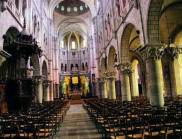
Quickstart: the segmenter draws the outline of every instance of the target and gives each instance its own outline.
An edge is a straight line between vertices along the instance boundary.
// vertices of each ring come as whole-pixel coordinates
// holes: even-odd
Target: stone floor
[[[69,109],[62,125],[59,132],[52,138],[55,139],[100,139],[102,138],[101,134],[98,134],[97,130],[94,123],[91,120],[89,116],[86,111],[81,104],[76,104],[78,105],[71,105],[70,109]]]

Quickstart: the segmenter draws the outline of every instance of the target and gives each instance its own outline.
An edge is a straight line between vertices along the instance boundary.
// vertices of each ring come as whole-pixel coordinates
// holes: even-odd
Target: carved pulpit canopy
[[[26,59],[24,60],[28,60],[28,58],[35,54],[39,54],[37,55],[41,56],[42,51],[40,47],[39,48],[35,39],[33,39],[32,35],[27,32],[26,30],[26,26],[25,25],[23,31],[18,34],[15,39],[10,41],[10,38],[9,37],[5,35],[3,36],[5,44],[4,42],[4,44],[7,52],[11,54],[14,57],[22,57]]]

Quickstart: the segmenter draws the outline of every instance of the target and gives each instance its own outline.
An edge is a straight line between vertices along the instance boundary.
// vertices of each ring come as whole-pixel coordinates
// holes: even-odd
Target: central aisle
[[[91,120],[89,116],[86,111],[81,104],[76,104],[78,105],[71,105],[70,108],[67,113],[63,123],[62,124],[62,125],[59,132],[54,136],[54,139],[101,139],[102,137],[102,135],[98,133],[94,123]]]

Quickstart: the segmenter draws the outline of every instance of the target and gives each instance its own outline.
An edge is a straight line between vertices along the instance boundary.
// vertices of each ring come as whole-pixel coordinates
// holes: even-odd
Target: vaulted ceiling
[[[78,33],[82,35],[82,36],[86,36],[88,35],[88,31],[91,29],[92,23],[92,18],[95,16],[96,12],[96,6],[95,2],[98,0],[48,0],[49,6],[50,12],[49,10],[49,15],[53,20],[56,32],[58,33],[59,37],[62,36],[68,32],[73,31]],[[70,7],[75,8],[73,7],[81,8],[79,7],[84,5],[87,6],[82,8],[84,8],[83,11],[79,9],[76,10],[80,10],[77,13],[72,11],[72,13],[67,13],[67,9],[64,9],[64,13],[62,10],[61,12],[61,6],[64,5],[64,8]]]

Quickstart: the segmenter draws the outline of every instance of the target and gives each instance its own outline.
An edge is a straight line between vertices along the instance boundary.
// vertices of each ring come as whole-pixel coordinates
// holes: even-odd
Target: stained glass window
[[[71,12],[71,8],[69,6],[67,9],[67,12]]]
[[[65,7],[64,9],[64,6],[61,6],[61,11],[64,11]]]
[[[77,12],[78,11],[77,7],[74,7],[74,12]]]
[[[80,11],[83,11],[83,6],[80,6]]]
[[[72,49],[76,49],[76,46],[75,41],[72,41]]]

